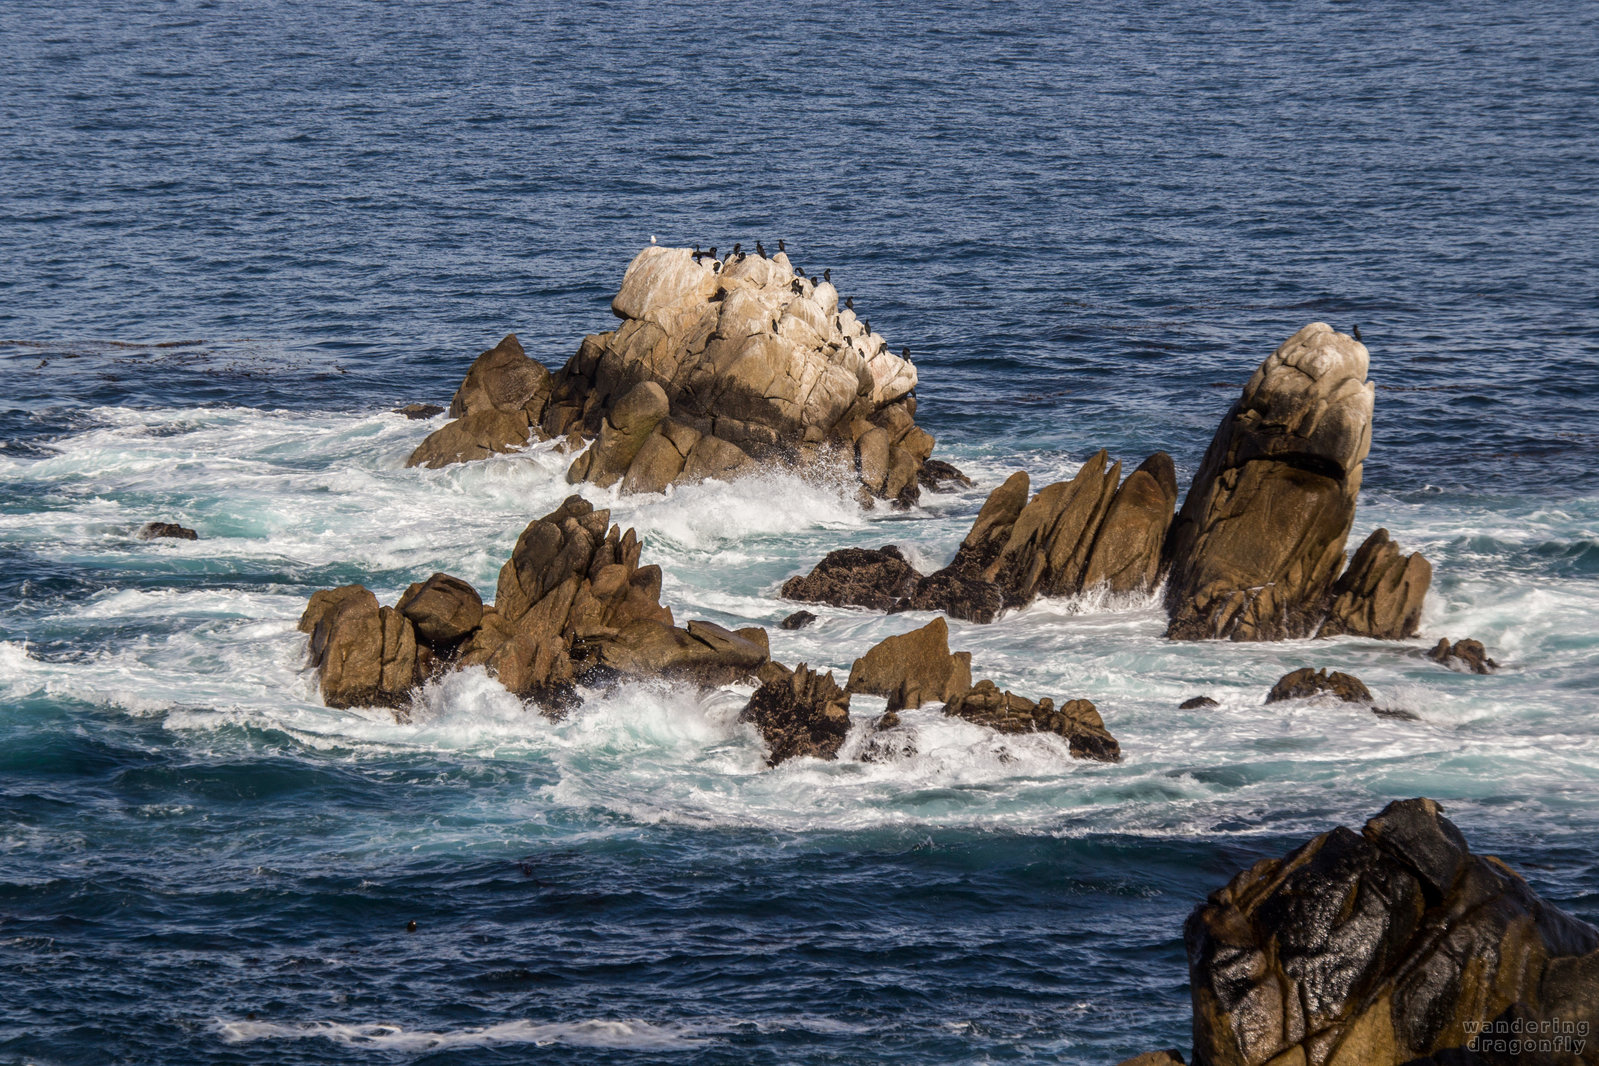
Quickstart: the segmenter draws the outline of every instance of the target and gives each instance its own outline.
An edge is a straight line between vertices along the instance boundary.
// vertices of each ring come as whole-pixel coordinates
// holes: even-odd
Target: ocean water
[[[1183,917],[1239,868],[1410,795],[1439,798],[1478,850],[1502,855],[1572,914],[1599,914],[1599,65],[1599,14],[1590,5],[822,4],[134,3],[0,4],[0,854],[0,1063],[1099,1063],[1189,1041]],[[1032,696],[1094,699],[1126,755],[1116,766],[1073,761],[1051,737],[1001,738],[928,709],[909,713],[917,754],[887,763],[797,761],[771,771],[738,713],[749,691],[628,685],[551,724],[473,670],[429,687],[411,720],[321,707],[295,623],[311,590],[360,580],[386,600],[438,569],[488,593],[519,531],[571,491],[549,447],[441,471],[404,470],[405,455],[433,427],[391,413],[403,401],[445,402],[473,356],[510,330],[552,368],[612,321],[607,304],[630,257],[653,236],[665,244],[776,244],[834,281],[921,372],[919,419],[979,485],[903,513],[859,510],[845,487],[774,476],[629,499],[583,490],[642,536],[677,617],[771,626],[774,656],[843,670],[873,642],[928,620],[820,607],[815,627],[785,633],[777,587],[836,546],[898,544],[927,568],[948,560],[988,490],[1015,468],[1059,480],[1101,446],[1129,463],[1167,449],[1184,483],[1253,366],[1306,321],[1362,327],[1378,389],[1374,437],[1352,543],[1379,525],[1432,560],[1436,576],[1418,640],[1168,645],[1155,599],[1042,602],[988,626],[951,623],[977,674]],[[1351,670],[1414,722],[1329,705],[1262,705],[1273,680],[1302,665]],[[1454,673],[1422,657],[1436,639],[1471,635],[1505,665],[1490,678]],[[152,518],[196,527],[198,542],[139,542],[133,533]]]

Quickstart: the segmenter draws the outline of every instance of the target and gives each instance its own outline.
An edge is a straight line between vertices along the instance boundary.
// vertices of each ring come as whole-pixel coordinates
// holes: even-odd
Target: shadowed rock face
[[[971,688],[970,652],[950,653],[948,645],[948,626],[941,616],[918,630],[885,639],[853,663],[847,687],[848,691],[884,696],[890,711],[917,707],[926,702],[945,702]]]
[[[1519,876],[1497,859],[1473,855],[1459,831],[1430,799],[1393,802],[1359,834],[1342,827],[1317,837],[1285,858],[1264,860],[1232,880],[1193,913],[1184,926],[1194,1007],[1194,1061],[1212,1066],[1261,1066],[1270,1062],[1320,1066],[1396,1066],[1428,1057],[1435,1063],[1599,1063],[1599,931],[1543,902]],[[1580,1026],[1589,1036],[1581,1052],[1518,1056],[1468,1053],[1474,1032],[1483,1025],[1520,1022],[1523,1031],[1534,1025]]]
[[[783,585],[781,594],[784,598],[804,602],[826,603],[835,606],[858,606],[881,611],[891,611],[900,600],[913,592],[921,575],[907,562],[897,547],[887,545],[880,549],[845,548],[830,552],[809,574],[790,578]]]
[[[1002,733],[1054,732],[1068,740],[1070,753],[1075,757],[1114,762],[1120,759],[1119,744],[1106,728],[1094,704],[1087,700],[1068,700],[1058,710],[1049,698],[1036,702],[999,689],[995,683],[985,679],[966,692],[955,696],[944,705],[944,714],[959,717]]]
[[[1328,614],[1320,630],[1322,636],[1351,635],[1395,640],[1412,638],[1417,634],[1425,595],[1430,585],[1431,565],[1419,552],[1404,557],[1385,529],[1379,528],[1370,535],[1357,551],[1348,568],[1333,586]]]
[[[802,662],[791,674],[779,669],[757,689],[740,715],[740,720],[753,723],[761,733],[768,751],[768,765],[775,766],[789,758],[810,757],[827,760],[834,760],[850,729],[849,694],[837,686],[831,673],[814,673]]]
[[[1275,640],[1308,636],[1315,630],[1340,567],[1370,442],[1374,389],[1366,380],[1368,356],[1365,346],[1321,323],[1312,323],[1291,337],[1259,367],[1214,437],[1170,533],[1167,604],[1171,619],[1167,635],[1175,639]]]

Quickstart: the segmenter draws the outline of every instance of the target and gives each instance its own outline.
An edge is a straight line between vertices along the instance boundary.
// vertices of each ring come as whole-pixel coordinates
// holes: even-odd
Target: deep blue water
[[[1584,4],[1361,5],[719,4],[66,3],[0,5],[0,895],[0,1063],[447,1062],[1100,1062],[1188,1041],[1182,917],[1237,869],[1404,795],[1437,795],[1481,850],[1498,852],[1574,913],[1599,921],[1599,289],[1599,10]],[[838,544],[899,542],[934,561],[953,550],[987,488],[1016,467],[1057,478],[1100,445],[1129,462],[1166,448],[1185,479],[1253,366],[1308,320],[1362,328],[1379,391],[1357,537],[1381,523],[1438,570],[1421,640],[1396,646],[1349,640],[1269,648],[1164,645],[1153,605],[1048,604],[954,637],[985,673],[1022,692],[1093,697],[1128,754],[1119,767],[1095,767],[928,719],[915,761],[762,769],[758,744],[730,720],[744,698],[641,687],[591,702],[558,728],[528,713],[481,675],[431,693],[414,726],[319,706],[292,624],[311,589],[359,579],[387,598],[437,568],[489,590],[518,530],[569,491],[548,452],[437,473],[401,469],[426,426],[387,413],[397,401],[447,399],[472,356],[510,330],[552,367],[600,328],[627,261],[652,237],[669,244],[786,243],[798,264],[833,278],[921,374],[919,418],[982,487],[907,515],[863,514],[828,488],[770,481],[615,504],[663,567],[677,615],[770,625],[787,612],[774,587]],[[1258,706],[1275,676],[1305,663],[1352,668],[1421,723]],[[833,610],[815,630],[773,636],[777,657],[841,667],[906,621]],[[1448,674],[1419,657],[1424,645],[1471,634],[1507,663],[1491,679]],[[130,535],[147,518],[176,518],[202,531],[195,545],[143,544]],[[1219,712],[1174,711],[1199,690],[1223,698]]]

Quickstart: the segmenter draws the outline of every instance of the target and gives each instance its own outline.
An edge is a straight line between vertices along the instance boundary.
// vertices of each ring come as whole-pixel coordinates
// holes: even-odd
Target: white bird
[[[653,246],[658,242],[655,234],[650,236],[650,242]]]

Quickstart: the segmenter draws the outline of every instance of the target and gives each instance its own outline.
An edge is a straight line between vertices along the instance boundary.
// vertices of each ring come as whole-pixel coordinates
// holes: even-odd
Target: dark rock
[[[951,464],[940,460],[929,459],[922,466],[917,475],[920,484],[931,491],[938,492],[948,492],[955,491],[954,486],[971,487],[975,482]]]
[[[1265,702],[1270,703],[1286,700],[1307,698],[1323,693],[1330,693],[1342,701],[1371,704],[1373,700],[1371,693],[1359,679],[1342,672],[1329,672],[1324,668],[1318,672],[1307,667],[1290,672],[1278,680],[1267,696]]]
[[[893,611],[922,610],[943,612],[950,617],[980,623],[992,623],[1004,607],[1001,587],[993,582],[964,577],[951,566],[919,579],[910,594],[895,605]]]
[[[425,438],[407,460],[407,467],[439,468],[456,463],[480,460],[498,454],[514,451],[527,445],[530,439],[529,415],[524,411],[491,410],[476,411],[448,423]]]
[[[918,630],[885,639],[854,662],[846,688],[851,692],[860,692],[887,697],[889,711],[918,707],[925,702],[944,702],[971,688],[970,653],[949,653],[947,624],[941,616]]]
[[[1219,706],[1219,702],[1211,697],[1201,695],[1188,699],[1179,704],[1179,708],[1184,710],[1206,708]]]
[[[781,596],[791,600],[826,603],[835,606],[859,606],[881,611],[891,610],[901,599],[911,595],[920,576],[894,545],[887,545],[880,549],[845,548],[831,552],[807,575],[791,577],[782,587]]]
[[[1052,732],[1068,739],[1070,752],[1074,757],[1113,762],[1120,759],[1119,744],[1106,728],[1093,703],[1087,700],[1068,700],[1058,710],[1049,698],[1036,702],[999,689],[992,681],[984,679],[967,691],[950,698],[943,708],[946,715],[962,718],[1007,734],[1038,732]]]
[[[1171,569],[1167,584],[1168,636],[1174,639],[1278,640],[1309,636],[1316,628],[1341,565],[1370,441],[1374,388],[1366,379],[1368,356],[1363,345],[1321,323],[1312,323],[1291,337],[1259,367],[1217,431],[1172,528],[1168,544]]]
[[[1041,490],[1020,512],[998,557],[980,575],[1000,585],[1006,606],[1024,606],[1037,595],[1058,596],[1079,592],[1093,538],[1112,500],[1120,478],[1119,462],[1107,469],[1108,455],[1102,449],[1085,462],[1071,481],[1053,484]]]
[[[918,750],[915,731],[903,726],[898,712],[887,711],[870,725],[870,731],[863,743],[858,757],[861,762],[880,763],[899,761],[914,756]]]
[[[1505,863],[1470,853],[1463,837],[1432,800],[1416,799],[1392,803],[1359,834],[1342,827],[1321,835],[1283,859],[1263,860],[1216,892],[1188,918],[1185,929],[1193,1002],[1194,1061],[1215,1064],[1324,1063],[1330,1066],[1393,1066],[1420,1061],[1460,1063],[1494,1050],[1474,1035],[1502,1019],[1508,1032],[1591,1032],[1599,1023],[1599,931],[1548,905]],[[1591,1041],[1577,1054],[1569,1043],[1554,1051],[1474,1060],[1560,1063],[1599,1062]]]
[[[1401,708],[1372,706],[1372,713],[1379,717],[1404,721],[1420,721],[1421,717],[1413,712]]]
[[[411,403],[395,409],[393,413],[400,414],[411,420],[427,420],[445,412],[445,408],[437,405],[424,403]]]
[[[1417,552],[1405,558],[1391,539],[1386,529],[1378,528],[1363,542],[1347,569],[1333,585],[1329,613],[1319,632],[1321,636],[1350,635],[1395,640],[1413,638],[1418,631],[1423,602],[1431,581],[1431,564]]]
[[[1083,589],[1103,587],[1114,593],[1143,592],[1157,587],[1162,576],[1163,547],[1175,512],[1177,492],[1174,464],[1166,452],[1153,453],[1120,485],[1093,537],[1093,544],[1078,585]]]
[[[1185,1066],[1184,1058],[1178,1049],[1170,1049],[1169,1050],[1145,1053],[1124,1061],[1118,1066]]]
[[[758,688],[740,715],[740,720],[754,723],[761,733],[768,749],[768,765],[775,766],[790,758],[803,757],[834,760],[850,729],[849,694],[837,686],[831,673],[813,673],[803,662],[790,675],[773,677]]]
[[[412,584],[395,607],[413,623],[418,639],[436,648],[453,646],[471,634],[482,623],[483,603],[475,589],[465,581],[443,573],[436,573],[425,581]]]
[[[152,521],[143,526],[138,532],[138,539],[145,540],[163,538],[180,539],[193,541],[199,539],[196,531],[175,523],[159,522]]]
[[[785,617],[780,624],[780,628],[787,630],[796,630],[804,628],[815,622],[817,617],[814,613],[802,610]]]
[[[1009,539],[1016,520],[1028,501],[1030,481],[1026,473],[1019,470],[992,492],[980,510],[971,529],[947,570],[970,579],[991,580],[990,571]]]
[[[1498,669],[1499,664],[1488,656],[1485,646],[1479,641],[1469,638],[1463,639],[1452,644],[1444,637],[1428,654],[1428,658],[1454,669],[1487,675]]]

